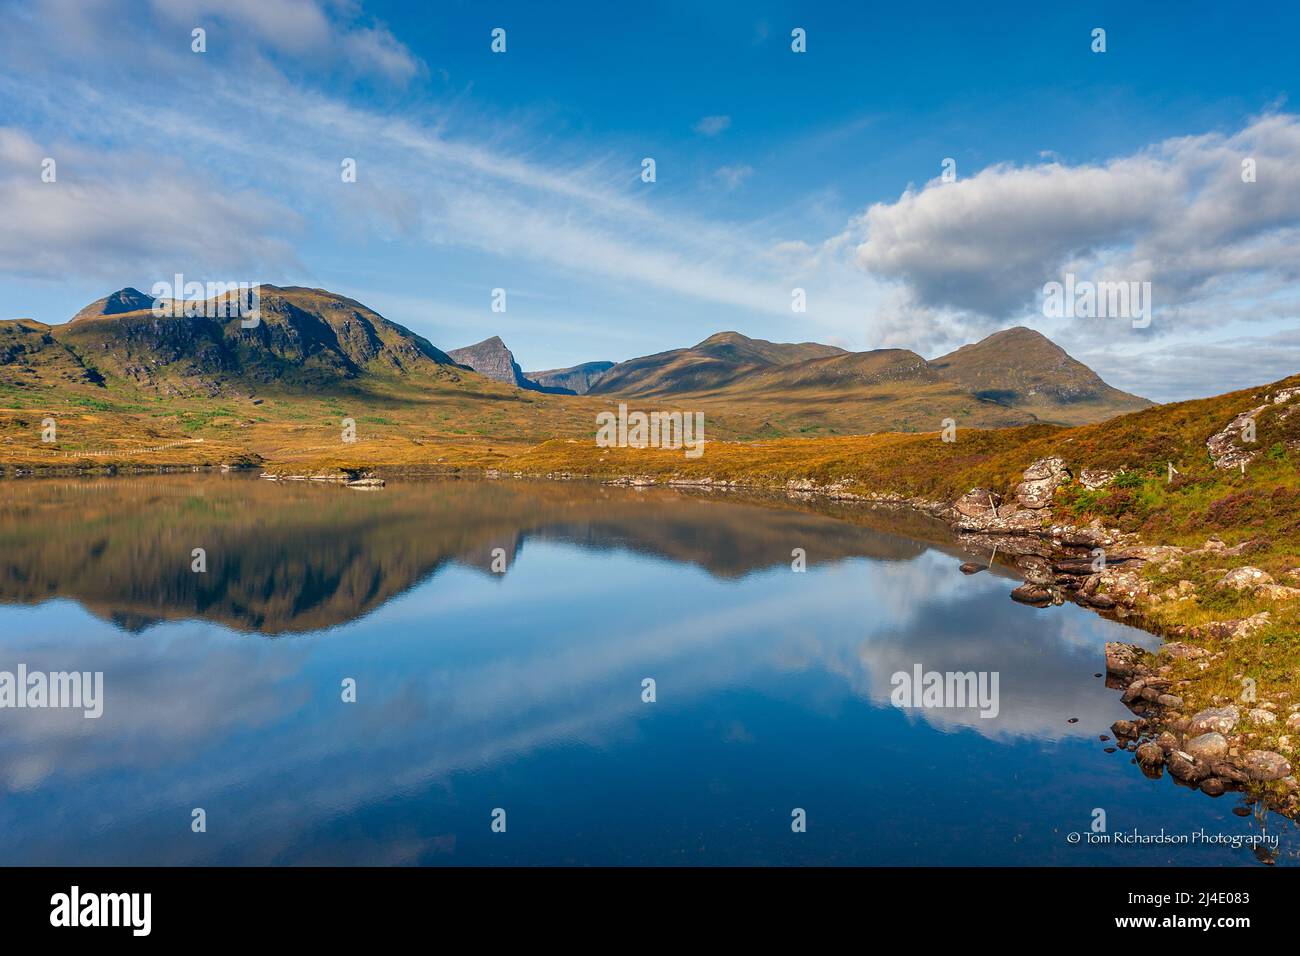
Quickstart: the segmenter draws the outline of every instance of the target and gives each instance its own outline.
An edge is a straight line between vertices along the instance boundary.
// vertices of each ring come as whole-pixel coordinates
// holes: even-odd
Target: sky
[[[526,371],[625,358],[691,345],[722,329],[777,341],[823,341],[850,349],[908,347],[930,358],[1014,324],[1037,328],[1116,386],[1164,402],[1262,384],[1300,371],[1300,107],[1296,106],[1300,9],[1294,4],[924,4],[731,2],[529,3],[306,0],[0,0],[0,316],[62,323],[87,303],[128,285],[145,291],[170,278],[315,286],[353,297],[449,350],[500,334]],[[1080,282],[1150,283],[1150,323],[1115,315],[1053,317],[1043,290],[1070,275]],[[493,289],[505,289],[505,312],[493,311]],[[504,30],[504,52],[493,52],[493,30]]]

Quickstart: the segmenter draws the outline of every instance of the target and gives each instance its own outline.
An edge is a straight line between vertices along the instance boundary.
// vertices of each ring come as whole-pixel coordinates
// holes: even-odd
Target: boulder
[[[1261,586],[1273,583],[1273,578],[1268,573],[1254,567],[1246,566],[1231,570],[1216,583],[1216,587],[1220,589],[1231,589],[1239,591],[1254,591]]]
[[[1071,478],[1070,473],[1063,460],[1057,457],[1038,459],[1023,472],[1022,480],[1015,488],[1016,499],[1022,508],[1033,510],[1043,509],[1051,505],[1056,489]]]
[[[957,512],[964,517],[972,518],[995,517],[998,506],[1001,502],[1001,497],[985,488],[974,488],[957,500],[954,505]]]
[[[1188,729],[1189,735],[1195,736],[1212,732],[1220,734],[1227,734],[1233,730],[1240,718],[1239,710],[1234,706],[1229,705],[1225,707],[1204,709],[1192,716]]]
[[[1253,750],[1246,753],[1241,762],[1243,768],[1252,781],[1271,781],[1280,780],[1288,776],[1291,772],[1291,767],[1288,761],[1281,755],[1271,751]]]
[[[1208,762],[1227,755],[1229,747],[1228,741],[1222,734],[1214,732],[1202,734],[1187,741],[1184,745],[1183,750],[1195,759]]]
[[[1053,594],[1049,589],[1038,584],[1026,582],[1013,590],[1010,595],[1012,599],[1018,602],[1034,606],[1045,606],[1053,602]]]
[[[1136,751],[1136,758],[1139,764],[1145,767],[1160,767],[1165,761],[1165,754],[1159,745],[1153,742],[1148,742],[1140,745]]]

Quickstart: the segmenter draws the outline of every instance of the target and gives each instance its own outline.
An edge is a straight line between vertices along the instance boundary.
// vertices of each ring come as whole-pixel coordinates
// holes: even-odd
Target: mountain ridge
[[[169,396],[249,395],[274,387],[291,394],[374,389],[382,380],[395,399],[434,380],[472,391],[488,380],[518,391],[575,398],[661,400],[719,405],[716,414],[739,409],[760,435],[906,430],[930,427],[936,409],[965,414],[981,426],[1028,424],[1039,420],[1075,425],[1148,406],[1147,400],[1115,389],[1040,333],[1023,327],[1008,328],[931,360],[904,348],[855,352],[815,342],[776,343],[730,330],[714,333],[692,346],[614,362],[594,362],[526,374],[500,335],[448,352],[354,299],[314,287],[262,285],[260,323],[244,329],[238,317],[214,316],[216,304],[157,317],[152,298],[128,286],[89,304],[60,326],[19,319],[0,323],[0,385],[105,388],[113,381]],[[494,399],[509,401],[509,393],[490,391]]]

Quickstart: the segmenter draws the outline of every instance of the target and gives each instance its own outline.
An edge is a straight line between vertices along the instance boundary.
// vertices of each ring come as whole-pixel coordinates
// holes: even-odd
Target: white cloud
[[[731,117],[727,115],[709,115],[700,119],[693,127],[696,132],[706,136],[716,136],[731,126]]]
[[[1205,300],[1230,290],[1237,301],[1296,281],[1300,268],[1300,117],[1270,113],[1231,135],[1213,134],[1173,139],[1099,165],[1067,166],[1057,162],[1028,167],[997,165],[950,184],[936,179],[920,189],[908,189],[896,202],[872,204],[857,225],[865,236],[857,249],[857,264],[872,274],[899,282],[907,293],[901,312],[949,313],[977,326],[1003,325],[1032,306],[1043,285],[1070,270],[1083,277],[1152,281],[1157,311],[1179,309],[1179,323],[1193,322]],[[1256,160],[1257,182],[1242,182],[1242,159]]]
[[[140,153],[114,153],[39,144],[18,130],[0,127],[0,200],[8,225],[0,233],[0,272],[27,277],[56,278],[91,275],[115,283],[126,275],[169,275],[177,271],[226,279],[226,274],[253,282],[268,268],[301,268],[284,234],[299,221],[295,213],[266,197],[246,190],[233,191],[173,160]],[[43,182],[41,161],[47,156],[55,160],[55,182]]]
[[[724,165],[715,171],[715,177],[729,190],[733,190],[739,187],[753,172],[753,168],[745,164]]]

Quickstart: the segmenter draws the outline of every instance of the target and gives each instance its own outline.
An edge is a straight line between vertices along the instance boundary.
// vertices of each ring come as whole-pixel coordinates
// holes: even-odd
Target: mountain
[[[219,394],[275,384],[295,388],[309,388],[361,379],[369,375],[412,374],[440,376],[455,368],[453,360],[422,337],[382,317],[357,301],[319,289],[262,285],[260,291],[260,323],[254,328],[243,328],[239,317],[214,316],[216,307],[199,309],[208,315],[153,315],[153,300],[133,289],[123,289],[81,310],[66,325],[45,327],[37,349],[24,350],[25,365],[60,365],[71,374],[79,366],[87,377],[111,377],[168,394]],[[0,340],[22,338],[22,330],[10,328]]]
[[[813,343],[787,345],[752,339],[734,332],[718,333],[695,346],[629,360],[610,368],[591,389],[591,394],[645,398],[675,396],[787,405],[786,413],[848,424],[844,409],[833,406],[847,402],[870,403],[890,415],[881,422],[884,427],[909,430],[935,417],[930,409],[971,410],[979,425],[1025,424],[1041,420],[1074,425],[1148,407],[1148,400],[1115,389],[1040,333],[1021,327],[999,332],[932,361],[904,348],[855,352]]]
[[[713,391],[775,366],[846,354],[844,349],[815,343],[783,344],[750,338],[735,332],[720,332],[690,348],[673,350],[622,362],[609,369],[591,389],[591,394],[614,394],[648,396],[687,392]]]
[[[588,393],[594,384],[617,363],[606,361],[593,361],[566,368],[524,373],[524,377],[547,389],[557,392],[580,395]]]
[[[456,363],[467,367],[477,373],[493,380],[522,389],[575,394],[571,391],[545,386],[524,375],[513,354],[499,336],[493,336],[476,344],[452,350],[447,353]]]
[[[1028,407],[1043,407],[1079,405],[1123,406],[1125,411],[1136,410],[1151,404],[1145,400],[1111,387],[1089,368],[1071,357],[1064,350],[1036,331],[1021,326],[994,333],[977,343],[964,346],[929,363],[941,378],[960,384],[980,399]]]
[[[816,343],[783,344],[723,331],[692,346],[614,364],[600,362],[526,375],[499,336],[449,354],[357,301],[318,288],[261,286],[261,322],[251,329],[206,307],[200,315],[154,315],[152,298],[132,288],[121,289],[84,308],[62,326],[25,319],[0,322],[0,467],[25,459],[35,465],[76,452],[120,448],[124,454],[165,444],[177,461],[307,458],[338,442],[338,420],[353,417],[367,450],[387,442],[394,460],[423,462],[434,448],[473,446],[476,462],[491,468],[508,447],[555,438],[590,439],[597,415],[619,403],[706,412],[711,439],[752,441],[779,437],[934,431],[949,417],[965,428],[1096,422],[1147,406],[1146,400],[1117,391],[1036,331],[1011,329],[931,361],[906,348],[855,352]],[[60,422],[59,443],[30,445],[33,425],[52,412]]]

